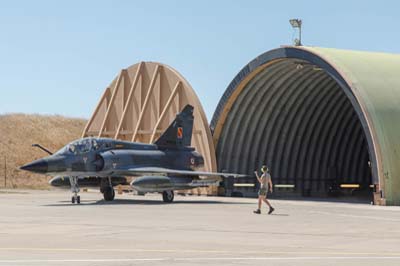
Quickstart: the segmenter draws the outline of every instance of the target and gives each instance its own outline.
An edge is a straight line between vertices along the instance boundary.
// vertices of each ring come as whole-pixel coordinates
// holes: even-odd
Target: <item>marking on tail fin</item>
[[[177,130],[177,137],[178,139],[182,139],[183,137],[183,128],[182,127],[178,127]]]
[[[158,139],[154,142],[159,148],[164,149],[168,148],[173,149],[181,149],[185,147],[190,147],[191,143],[193,127],[193,118],[194,120],[193,111],[193,106],[189,105],[186,105],[181,112],[177,114],[174,120],[170,125]]]

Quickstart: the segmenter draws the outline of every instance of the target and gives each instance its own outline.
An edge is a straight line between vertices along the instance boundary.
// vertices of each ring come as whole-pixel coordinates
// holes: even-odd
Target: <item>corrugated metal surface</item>
[[[371,182],[380,183],[388,204],[400,205],[400,182],[397,151],[399,143],[400,129],[398,116],[400,95],[400,56],[376,53],[370,53],[306,47],[286,47],[270,51],[259,56],[243,68],[228,87],[218,106],[211,123],[216,149],[219,170],[227,170],[250,174],[262,164],[266,163],[270,165],[275,182],[295,184],[297,192],[304,194],[326,192],[333,182],[361,184],[365,189]],[[369,159],[372,163],[372,179],[368,163]],[[255,192],[255,188],[246,188],[249,193]]]
[[[384,195],[388,204],[393,205],[400,205],[400,159],[399,155],[400,147],[400,55],[394,54],[365,52],[320,48],[307,48],[311,51],[320,54],[338,68],[346,78],[356,97],[363,106],[364,112],[368,119],[369,127],[372,131],[379,158],[378,165],[378,173],[384,187]]]

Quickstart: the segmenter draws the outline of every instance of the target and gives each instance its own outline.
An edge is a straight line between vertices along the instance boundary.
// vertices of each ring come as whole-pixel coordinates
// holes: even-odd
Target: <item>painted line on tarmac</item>
[[[102,262],[106,263],[113,262],[137,262],[152,261],[150,262],[159,261],[165,261],[170,259],[164,258],[141,258],[133,259],[135,258],[125,259],[119,259],[115,258],[117,259],[35,259],[29,260],[31,259],[23,260],[24,259],[18,260],[0,260],[0,264],[5,263],[57,263],[84,262]]]
[[[339,213],[335,213],[320,211],[309,211],[310,213],[321,214],[325,215],[338,216],[354,218],[359,218],[375,220],[381,221],[400,222],[400,219],[394,219],[374,216],[370,216],[356,215]]]
[[[322,256],[302,257],[297,256],[295,257],[238,257],[228,258],[224,257],[220,258],[219,257],[213,258],[177,258],[172,260],[177,261],[191,261],[214,260],[322,260],[331,259],[345,260],[349,259],[356,260],[382,259],[391,259],[400,260],[400,256],[389,256],[385,257],[381,256]]]
[[[223,254],[247,254],[270,255],[293,255],[297,256],[301,255],[308,256],[336,256],[343,257],[341,256],[359,257],[400,257],[400,252],[354,252],[326,251],[328,252],[322,251],[251,251],[229,250],[194,250],[186,249],[188,250],[180,249],[145,249],[113,248],[26,248],[0,247],[0,251],[31,251],[54,252],[106,252],[104,251],[113,252],[120,252],[124,253],[129,252],[146,252],[169,253],[200,253]]]
[[[328,256],[330,257],[322,256],[317,256],[313,257],[210,257],[200,258],[196,257],[190,258],[141,258],[111,259],[33,259],[6,260],[0,260],[0,264],[7,263],[51,263],[92,262],[102,263],[119,262],[152,262],[161,261],[165,262],[192,261],[239,261],[254,260],[263,261],[278,260],[283,261],[294,260],[298,261],[301,260],[305,261],[310,260],[373,260],[371,259],[380,260],[400,260],[399,256],[394,257],[376,256]]]

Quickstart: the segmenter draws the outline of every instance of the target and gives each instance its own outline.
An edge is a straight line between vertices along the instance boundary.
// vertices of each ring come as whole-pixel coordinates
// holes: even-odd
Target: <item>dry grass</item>
[[[80,137],[86,123],[83,119],[68,118],[56,115],[52,116],[17,114],[8,114],[6,115],[0,115],[0,188],[4,186],[4,160],[6,157],[7,165],[7,187],[28,188],[49,188],[48,183],[49,177],[41,175],[33,174],[17,169],[22,165],[47,155],[46,153],[37,148],[30,147],[34,143],[39,143],[51,151],[55,151],[59,149],[69,142]]]

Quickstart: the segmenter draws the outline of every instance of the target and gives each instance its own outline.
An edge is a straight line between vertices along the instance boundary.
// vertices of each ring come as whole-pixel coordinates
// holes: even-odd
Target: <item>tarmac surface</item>
[[[256,206],[255,199],[187,196],[177,196],[173,204],[163,204],[159,195],[134,196],[126,194],[117,196],[114,202],[104,202],[100,193],[81,193],[82,205],[71,205],[69,191],[0,191],[0,265],[206,265],[365,265],[400,265],[400,207],[382,207],[363,204],[315,201],[274,200],[272,202],[277,211],[272,215],[263,214],[257,215],[252,213]]]

